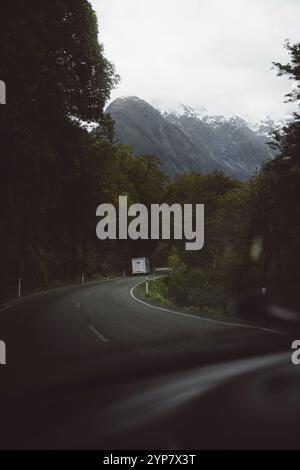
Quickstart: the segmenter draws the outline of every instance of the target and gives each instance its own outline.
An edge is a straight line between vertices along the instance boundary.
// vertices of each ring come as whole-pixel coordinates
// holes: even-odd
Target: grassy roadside
[[[135,292],[138,296],[143,298],[154,303],[155,304],[171,308],[178,308],[178,306],[169,299],[167,295],[167,288],[162,277],[157,279],[150,279],[149,286],[149,293],[147,296],[145,289],[145,283],[140,284],[135,290]]]
[[[224,321],[232,321],[257,326],[265,326],[262,324],[257,325],[260,322],[250,322],[241,317],[238,312],[234,311],[230,312],[225,312],[220,309],[214,308],[207,306],[204,308],[198,308],[191,306],[177,304],[168,297],[168,289],[166,284],[164,278],[157,278],[159,279],[150,280],[149,285],[149,293],[147,296],[145,289],[145,283],[143,283],[134,290],[138,297],[143,299],[146,301],[155,305],[177,310],[195,315],[197,315],[215,320]]]
[[[147,296],[145,289],[145,283],[140,284],[135,291],[138,296],[156,305],[176,309],[186,311],[195,314],[203,315],[203,314],[216,317],[222,315],[222,312],[215,309],[206,308],[203,312],[203,308],[201,311],[190,306],[180,305],[170,299],[168,295],[168,289],[166,284],[164,278],[159,278],[155,279],[149,279],[149,292]],[[223,320],[226,317],[223,315]]]

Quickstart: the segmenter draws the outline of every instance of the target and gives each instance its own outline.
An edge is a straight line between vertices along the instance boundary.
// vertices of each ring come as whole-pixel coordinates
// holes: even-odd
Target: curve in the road
[[[145,281],[142,281],[133,286],[130,290],[130,294],[133,299],[138,302],[152,308],[183,316],[194,318],[200,320],[222,325],[229,326],[239,327],[252,329],[269,332],[279,334],[284,334],[284,332],[277,330],[256,326],[243,324],[238,322],[230,322],[212,319],[198,315],[197,316],[189,313],[181,312],[163,307],[157,306],[140,299],[134,294],[135,289],[139,286],[145,283]]]

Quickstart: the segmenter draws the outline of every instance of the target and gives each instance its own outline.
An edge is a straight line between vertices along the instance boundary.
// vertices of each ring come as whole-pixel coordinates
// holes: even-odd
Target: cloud
[[[128,0],[92,0],[91,2],[98,16],[100,31],[100,40],[104,45],[106,55],[115,65],[122,80],[117,90],[113,92],[112,99],[118,96],[133,95],[158,103],[164,108],[171,108],[182,102],[195,107],[205,106],[212,113],[231,115],[235,114],[257,119],[269,115],[275,118],[280,118],[293,109],[292,105],[284,104],[284,95],[290,91],[292,83],[285,78],[276,77],[276,71],[271,70],[272,61],[288,61],[288,53],[283,47],[284,40],[288,38],[293,42],[300,41],[299,32],[300,4],[299,0]]]

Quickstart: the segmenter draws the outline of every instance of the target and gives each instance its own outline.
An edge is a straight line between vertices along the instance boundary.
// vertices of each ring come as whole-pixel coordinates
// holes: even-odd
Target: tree
[[[280,293],[280,300],[293,304],[298,297],[295,287],[299,285],[300,277],[300,210],[299,206],[300,194],[300,117],[299,113],[294,113],[294,121],[286,125],[282,129],[273,132],[271,145],[277,149],[278,154],[276,158],[265,165],[257,180],[256,197],[256,223],[258,231],[263,238],[264,256],[264,277],[276,294]],[[296,83],[295,90],[287,95],[289,101],[300,102],[300,43],[292,45],[288,42],[286,46],[291,56],[291,62],[284,65],[278,63],[274,64],[278,70],[279,75],[286,75]]]
[[[112,88],[118,81],[113,65],[104,57],[102,45],[98,41],[98,29],[96,16],[89,2],[85,0],[55,0],[47,3],[36,0],[18,1],[13,4],[6,2],[1,8],[1,23],[0,34],[1,46],[0,75],[7,85],[9,110],[14,106],[17,115],[23,115],[23,122],[29,123],[33,120],[52,120],[69,116],[85,121],[99,121],[103,115],[103,109]]]
[[[291,58],[291,62],[287,64],[283,64],[276,62],[273,63],[274,67],[277,68],[279,76],[287,75],[290,80],[294,80],[296,82],[296,86],[292,92],[287,94],[288,101],[299,101],[300,99],[300,42],[292,45],[288,40],[285,45],[286,49],[289,51]]]
[[[103,47],[98,41],[98,29],[96,17],[89,2],[85,0],[54,0],[50,2],[29,1],[6,2],[1,6],[0,29],[0,78],[5,81],[7,89],[7,105],[0,107],[0,136],[1,148],[0,171],[0,205],[1,221],[0,244],[2,267],[1,288],[6,288],[8,283],[14,284],[19,276],[25,276],[28,287],[47,283],[52,279],[72,277],[80,268],[85,248],[90,242],[91,230],[98,194],[96,187],[101,181],[100,174],[113,151],[108,143],[90,136],[80,123],[84,121],[94,121],[108,127],[111,134],[111,123],[104,113],[104,106],[118,80],[113,66],[103,54]]]

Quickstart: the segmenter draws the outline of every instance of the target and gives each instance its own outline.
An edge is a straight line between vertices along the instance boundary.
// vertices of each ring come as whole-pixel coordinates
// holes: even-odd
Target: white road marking
[[[93,325],[89,325],[89,328],[102,342],[107,343],[110,341],[110,340],[101,334]]]
[[[218,320],[214,320],[209,318],[181,312],[169,309],[163,307],[155,306],[144,301],[138,298],[134,294],[134,290],[140,285],[145,284],[145,280],[135,285],[131,288],[130,293],[131,297],[136,301],[142,303],[148,307],[164,311],[175,314],[200,320],[223,325],[228,326],[232,326],[245,328],[252,329],[269,332],[280,334],[285,334],[284,332],[277,330],[249,325],[238,323],[227,322]]]
[[[84,294],[87,296],[91,294],[92,293],[89,291]]]

